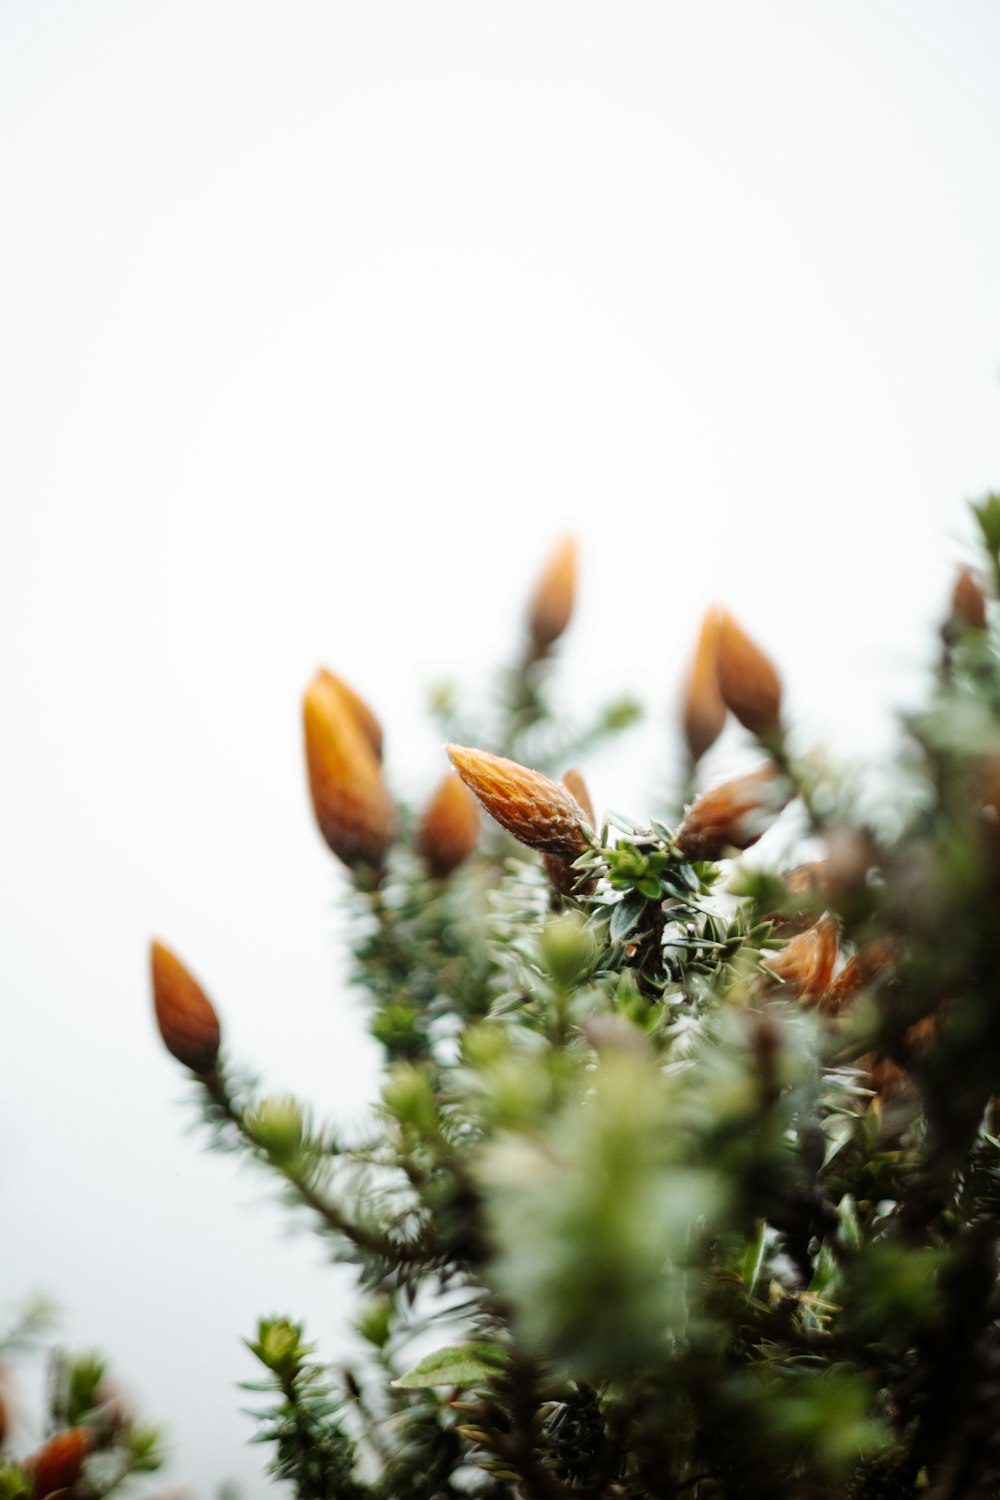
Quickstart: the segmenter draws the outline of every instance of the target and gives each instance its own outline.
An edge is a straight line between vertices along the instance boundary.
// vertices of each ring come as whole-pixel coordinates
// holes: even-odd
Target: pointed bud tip
[[[418,848],[432,876],[438,879],[446,878],[472,854],[479,839],[479,813],[477,801],[457,771],[451,771],[441,782],[426,809],[418,833]]]
[[[393,806],[381,774],[370,727],[367,731],[337,679],[325,669],[317,671],[303,696],[303,725],[309,789],[317,824],[331,851],[350,868],[361,865],[380,870],[393,835],[394,821]]]
[[[221,1039],[221,1028],[214,1008],[198,982],[177,956],[163,943],[154,938],[150,945],[151,968],[155,1016],[164,1045],[175,1059],[201,1076],[209,1075],[216,1066]]]
[[[782,689],[781,679],[773,663],[746,633],[728,611],[721,609],[718,628],[716,666],[718,687],[723,702],[745,728],[759,737],[771,736],[780,729]]]
[[[588,847],[579,825],[587,819],[568,789],[540,773],[510,760],[479,749],[447,744],[446,752],[462,779],[490,815],[519,841],[537,850],[574,859]]]
[[[725,857],[735,849],[741,851],[751,847],[776,820],[790,798],[791,789],[772,762],[766,762],[753,771],[723,783],[699,795],[688,809],[677,831],[676,844],[685,858],[693,860],[717,860]]]
[[[684,736],[691,762],[695,765],[718,739],[725,725],[727,709],[719,689],[717,660],[720,627],[723,613],[719,606],[713,605],[706,611],[683,690],[681,710]]]
[[[965,565],[959,571],[952,591],[950,617],[945,628],[955,632],[961,630],[983,630],[987,625],[986,596],[973,571]]]
[[[528,618],[528,627],[532,646],[537,654],[543,655],[564,632],[571,618],[575,600],[578,560],[578,549],[575,537],[568,533],[559,542],[550,555],[540,576],[530,603]]]

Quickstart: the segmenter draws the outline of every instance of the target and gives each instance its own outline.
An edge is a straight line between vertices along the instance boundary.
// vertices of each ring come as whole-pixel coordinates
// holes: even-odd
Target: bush
[[[304,698],[305,757],[317,825],[350,874],[354,974],[386,1062],[380,1102],[363,1139],[316,1120],[293,1097],[265,1098],[222,1050],[216,1010],[183,963],[160,943],[152,950],[156,1012],[165,1045],[191,1071],[213,1144],[246,1153],[306,1210],[338,1259],[354,1264],[364,1295],[356,1325],[369,1353],[351,1369],[327,1364],[291,1316],[263,1319],[249,1345],[262,1367],[256,1436],[273,1447],[271,1470],[305,1500],[434,1500],[463,1496],[609,1500],[670,1497],[984,1497],[1000,1494],[1000,1138],[1000,669],[992,604],[1000,583],[1000,496],[975,506],[984,574],[959,573],[925,707],[910,716],[884,793],[795,751],[776,669],[725,610],[707,616],[682,704],[690,803],[680,817],[597,820],[576,763],[635,718],[633,704],[611,704],[578,729],[553,714],[548,690],[554,649],[572,613],[575,554],[569,542],[557,550],[531,602],[524,658],[505,674],[480,723],[446,691],[434,703],[454,767],[421,813],[395,803],[384,781],[379,722],[353,689],[330,672],[317,673]],[[759,766],[697,795],[702,759],[732,717],[760,748]],[[792,859],[741,858],[773,826],[769,848]]]

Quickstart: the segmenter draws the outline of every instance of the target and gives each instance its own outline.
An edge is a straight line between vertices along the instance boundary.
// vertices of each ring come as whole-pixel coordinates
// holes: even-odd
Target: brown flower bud
[[[790,788],[771,763],[766,763],[754,771],[723,783],[699,796],[688,809],[677,832],[675,842],[685,858],[693,860],[717,860],[734,849],[743,850],[755,843],[776,819],[789,800]]]
[[[684,736],[692,763],[697,763],[718,738],[724,727],[727,710],[719,689],[717,670],[718,644],[722,612],[714,606],[705,615],[683,692],[682,717]]]
[[[838,1015],[861,993],[879,983],[891,974],[899,960],[900,946],[897,940],[888,938],[877,940],[863,946],[849,959],[829,987],[821,1002],[821,1009],[828,1014]]]
[[[836,920],[827,916],[790,940],[780,954],[766,960],[766,969],[771,978],[788,987],[799,999],[816,1001],[826,991],[830,983],[838,952],[839,930]]]
[[[380,722],[369,706],[349,684],[328,669],[322,668],[319,673],[337,692],[356,723],[363,736],[370,746],[377,761],[381,763],[383,756],[383,732]]]
[[[332,852],[348,866],[365,865],[380,870],[393,833],[393,809],[370,738],[331,673],[320,670],[309,685],[303,698],[303,720],[309,785],[316,821]]]
[[[866,1086],[883,1099],[891,1099],[902,1091],[910,1082],[909,1074],[891,1058],[875,1052],[871,1051],[859,1057],[856,1066],[866,1074]]]
[[[157,1023],[166,1048],[177,1060],[200,1076],[209,1075],[215,1068],[221,1039],[219,1021],[213,1006],[196,980],[176,956],[160,942],[154,940],[151,946],[151,962],[154,1004]]]
[[[546,853],[542,856],[543,864],[551,884],[558,893],[567,896],[582,896],[591,894],[595,887],[595,881],[573,867],[572,861],[556,854]],[[563,785],[575,799],[587,823],[593,828],[595,824],[594,810],[587,786],[581,772],[575,768],[567,771],[562,778]]]
[[[986,600],[983,590],[971,569],[963,566],[959,571],[952,594],[950,616],[945,628],[946,637],[951,638],[963,630],[983,630],[987,623]]]
[[[26,1461],[25,1468],[33,1479],[33,1500],[40,1500],[71,1487],[80,1476],[85,1460],[92,1450],[93,1440],[90,1428],[74,1426],[57,1433]]]
[[[445,878],[473,852],[479,836],[479,814],[476,800],[456,772],[451,772],[439,785],[424,814],[418,834],[418,848],[434,878]]]
[[[772,662],[746,634],[728,612],[723,611],[719,622],[716,663],[718,686],[723,701],[743,726],[758,736],[765,737],[779,730],[782,688],[780,678]]]
[[[569,790],[539,773],[510,760],[478,749],[448,745],[446,751],[459,774],[489,814],[517,839],[530,847],[573,860],[588,847],[579,825],[588,820]]]
[[[531,643],[536,655],[543,656],[566,628],[572,615],[575,595],[577,567],[577,544],[573,536],[565,536],[551,554],[539,579],[529,607],[528,625]]]

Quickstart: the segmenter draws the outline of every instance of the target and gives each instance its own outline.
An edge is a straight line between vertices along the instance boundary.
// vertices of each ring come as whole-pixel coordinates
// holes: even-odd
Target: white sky
[[[0,6],[0,371],[5,522],[2,573],[3,1082],[0,1097],[0,1305],[37,1286],[62,1299],[68,1341],[102,1344],[150,1417],[168,1422],[175,1447],[170,1476],[208,1493],[227,1475],[264,1490],[233,1381],[253,1373],[238,1343],[262,1311],[305,1316],[331,1359],[347,1349],[348,1279],[324,1268],[318,1240],[287,1237],[265,1185],[185,1135],[184,1086],[152,1032],[145,965],[151,931],[175,945],[217,999],[234,1052],[343,1119],[357,1118],[374,1088],[376,1059],[354,998],[343,991],[333,898],[340,879],[310,826],[299,747],[298,695],[320,660],[355,681],[385,719],[396,783],[423,792],[442,770],[434,733],[417,716],[427,679],[454,671],[473,688],[516,638],[521,603],[547,550],[567,526],[580,536],[585,568],[579,618],[567,643],[567,701],[630,687],[651,702],[650,727],[598,773],[596,801],[637,810],[674,761],[670,708],[702,607],[721,598],[781,662],[796,720],[834,750],[864,757],[886,740],[888,707],[910,696],[968,532],[963,501],[999,484],[1000,8],[985,0],[411,3],[5,0]]]

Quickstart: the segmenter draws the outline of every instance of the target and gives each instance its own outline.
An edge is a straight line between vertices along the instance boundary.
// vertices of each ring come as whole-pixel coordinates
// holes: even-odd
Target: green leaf
[[[610,936],[613,941],[622,941],[635,930],[644,915],[646,908],[646,899],[637,893],[632,892],[613,908],[609,929]]]
[[[415,1368],[391,1383],[394,1387],[402,1389],[417,1389],[440,1386],[463,1386],[478,1385],[494,1377],[506,1362],[506,1353],[500,1346],[490,1342],[476,1341],[464,1345],[445,1347],[423,1358]]]

